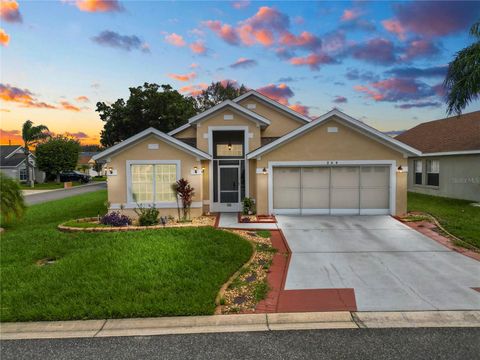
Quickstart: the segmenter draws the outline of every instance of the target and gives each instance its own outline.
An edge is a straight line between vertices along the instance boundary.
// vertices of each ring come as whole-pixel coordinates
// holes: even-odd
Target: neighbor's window
[[[439,186],[439,160],[427,160],[427,185],[438,186]]]
[[[226,157],[236,157],[243,156],[243,145],[241,144],[217,144],[216,147],[216,154],[217,156]]]
[[[423,183],[423,164],[422,160],[415,160],[414,163],[414,167],[415,171],[414,176],[414,183],[418,185],[422,185]]]
[[[21,170],[20,168],[19,176],[19,180],[22,181],[26,181],[27,179],[27,170],[26,168],[22,168]]]
[[[136,164],[131,166],[131,188],[133,200],[139,203],[160,202],[171,202],[176,200],[175,194],[172,188],[172,186],[177,180],[175,164],[161,164],[157,165],[149,164],[144,165]]]

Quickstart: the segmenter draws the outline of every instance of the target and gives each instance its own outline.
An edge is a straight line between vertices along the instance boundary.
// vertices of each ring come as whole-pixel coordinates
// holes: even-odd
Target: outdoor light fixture
[[[228,144],[228,150],[232,150],[232,145],[230,141]]]
[[[262,169],[262,172],[265,176],[267,173],[267,169],[265,167]]]
[[[403,172],[403,170],[402,166],[400,166],[397,168],[397,172],[401,172],[399,173]]]
[[[202,167],[201,171],[202,169],[202,173],[204,173],[205,169],[205,167]]]
[[[110,166],[108,169],[109,173],[112,174],[113,174],[113,167]]]

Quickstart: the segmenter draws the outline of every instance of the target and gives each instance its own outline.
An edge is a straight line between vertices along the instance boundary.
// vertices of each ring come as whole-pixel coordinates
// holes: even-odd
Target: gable
[[[262,101],[254,96],[250,96],[238,102],[240,105],[270,120],[271,124],[262,131],[262,137],[280,137],[291,131],[292,131],[303,125],[305,122],[301,121],[277,107],[273,106]]]

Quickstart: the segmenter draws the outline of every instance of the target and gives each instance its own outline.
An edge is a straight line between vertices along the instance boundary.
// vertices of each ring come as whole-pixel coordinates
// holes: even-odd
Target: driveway
[[[480,293],[473,288],[480,288],[480,262],[452,251],[410,228],[389,216],[277,216],[278,225],[284,234],[292,253],[284,290],[315,289],[354,289],[358,311],[443,310],[480,310]]]

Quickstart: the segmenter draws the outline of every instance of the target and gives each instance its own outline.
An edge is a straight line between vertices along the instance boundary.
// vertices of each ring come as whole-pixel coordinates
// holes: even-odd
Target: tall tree
[[[192,97],[185,97],[169,85],[160,85],[146,83],[142,86],[130,88],[130,95],[128,100],[119,99],[113,104],[109,105],[103,102],[98,102],[96,111],[99,112],[101,120],[105,122],[104,127],[101,133],[101,144],[106,147],[111,146],[149,127],[153,127],[164,132],[168,132],[186,123],[187,119],[196,114],[195,101]]]
[[[449,63],[448,71],[444,83],[446,94],[447,110],[448,114],[456,113],[460,114],[470,102],[478,98],[480,94],[480,20],[470,28],[470,34],[475,38],[474,43],[458,52],[454,60]]]
[[[77,164],[80,150],[80,145],[78,140],[59,135],[49,139],[49,140],[38,145],[36,149],[37,163],[40,169],[45,172],[50,176],[55,176],[58,183],[60,172],[74,170]]]
[[[43,125],[34,126],[32,121],[26,120],[22,127],[22,137],[24,144],[24,152],[26,160],[27,176],[26,180],[33,188],[33,179],[30,179],[30,167],[29,157],[31,153],[30,151],[30,147],[36,144],[40,141],[45,139],[49,137],[49,130],[47,126]]]
[[[217,82],[213,83],[204,90],[196,97],[197,105],[197,109],[201,112],[205,111],[223,101],[228,100],[232,100],[241,95],[247,92],[249,90],[242,84],[241,86],[237,86],[235,82],[227,81],[225,82]]]

